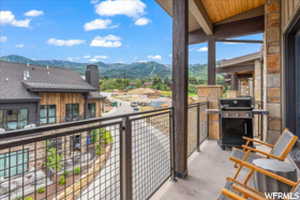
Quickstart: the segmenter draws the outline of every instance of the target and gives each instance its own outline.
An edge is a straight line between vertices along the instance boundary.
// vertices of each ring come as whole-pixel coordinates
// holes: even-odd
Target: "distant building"
[[[85,118],[100,117],[103,97],[99,93],[99,73],[96,65],[91,65],[87,66],[86,75],[86,81],[81,77],[79,73],[66,69],[54,67],[46,67],[5,62],[1,61],[0,64],[0,129],[13,130],[23,128],[31,124],[38,126],[41,125],[58,123],[68,121],[72,121]]]
[[[143,85],[143,87],[151,87],[153,84],[153,82],[149,81],[151,82],[145,82]]]

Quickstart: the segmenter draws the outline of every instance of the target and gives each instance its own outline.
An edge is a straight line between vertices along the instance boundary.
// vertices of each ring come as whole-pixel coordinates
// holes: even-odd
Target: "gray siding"
[[[294,16],[295,16],[296,12],[299,11],[300,5],[300,0],[283,0],[281,1],[282,3],[281,7],[282,15],[282,26],[283,30],[285,30]]]

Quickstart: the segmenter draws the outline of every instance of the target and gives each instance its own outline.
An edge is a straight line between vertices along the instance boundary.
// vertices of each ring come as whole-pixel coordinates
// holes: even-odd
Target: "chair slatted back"
[[[288,153],[289,153],[296,142],[298,138],[298,137],[294,135],[287,129],[286,128],[278,139],[276,143],[270,153],[281,158],[283,160],[287,157]]]

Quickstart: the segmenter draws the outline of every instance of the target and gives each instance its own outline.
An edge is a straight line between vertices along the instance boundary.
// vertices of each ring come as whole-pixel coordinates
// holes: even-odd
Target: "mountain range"
[[[49,66],[67,68],[78,72],[84,74],[86,66],[89,64],[95,64],[99,67],[100,73],[100,77],[115,78],[125,78],[136,79],[149,78],[153,77],[158,76],[162,78],[171,77],[171,66],[162,64],[155,62],[135,62],[130,64],[118,63],[110,63],[112,64],[102,62],[90,63],[84,63],[74,62],[62,60],[33,60],[22,56],[16,55],[0,56],[0,60],[9,62],[13,62],[17,63],[38,65],[45,66]],[[207,65],[194,64],[189,66],[189,72],[190,76],[206,79],[207,75]]]

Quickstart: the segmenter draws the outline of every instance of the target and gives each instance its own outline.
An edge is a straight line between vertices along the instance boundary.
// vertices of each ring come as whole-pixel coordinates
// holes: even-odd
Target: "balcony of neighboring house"
[[[65,115],[67,119],[64,123],[5,132],[0,135],[0,199],[58,199],[120,199],[124,200],[165,199],[217,199],[222,191],[229,196],[218,199],[264,199],[262,187],[269,192],[290,192],[297,188],[299,157],[299,146],[296,135],[300,133],[298,118],[299,92],[298,83],[299,77],[298,67],[300,18],[296,1],[264,0],[251,1],[239,0],[226,1],[206,0],[156,0],[173,18],[173,60],[172,107],[150,111],[106,117],[99,117],[74,121],[80,114],[80,107],[73,103],[67,104]],[[188,84],[188,45],[208,41],[208,85],[198,86],[199,102],[189,105],[187,96]],[[221,62],[218,69],[216,63],[216,42],[244,43],[248,44],[252,43],[263,44],[261,52],[232,59]],[[224,73],[230,90],[224,90],[224,86],[216,84],[216,73]],[[264,40],[231,39],[255,33],[264,33]],[[240,182],[239,172],[247,176],[239,186],[236,182],[228,187],[228,177],[235,181]],[[241,151],[231,148],[235,146],[243,147],[244,153],[237,161],[233,153]],[[257,166],[257,158],[267,163],[277,161],[269,167]],[[87,116],[94,116],[94,106],[86,105],[89,109]],[[227,110],[240,102],[242,106]],[[281,181],[289,187],[282,187],[277,180]],[[254,138],[259,145],[252,146]],[[250,195],[260,195],[260,198],[254,198]],[[250,151],[255,153],[254,157],[250,157]],[[252,170],[243,170],[242,165]],[[283,59],[282,48],[286,51]],[[273,169],[279,165],[283,167]],[[262,157],[256,158],[259,153]]]

